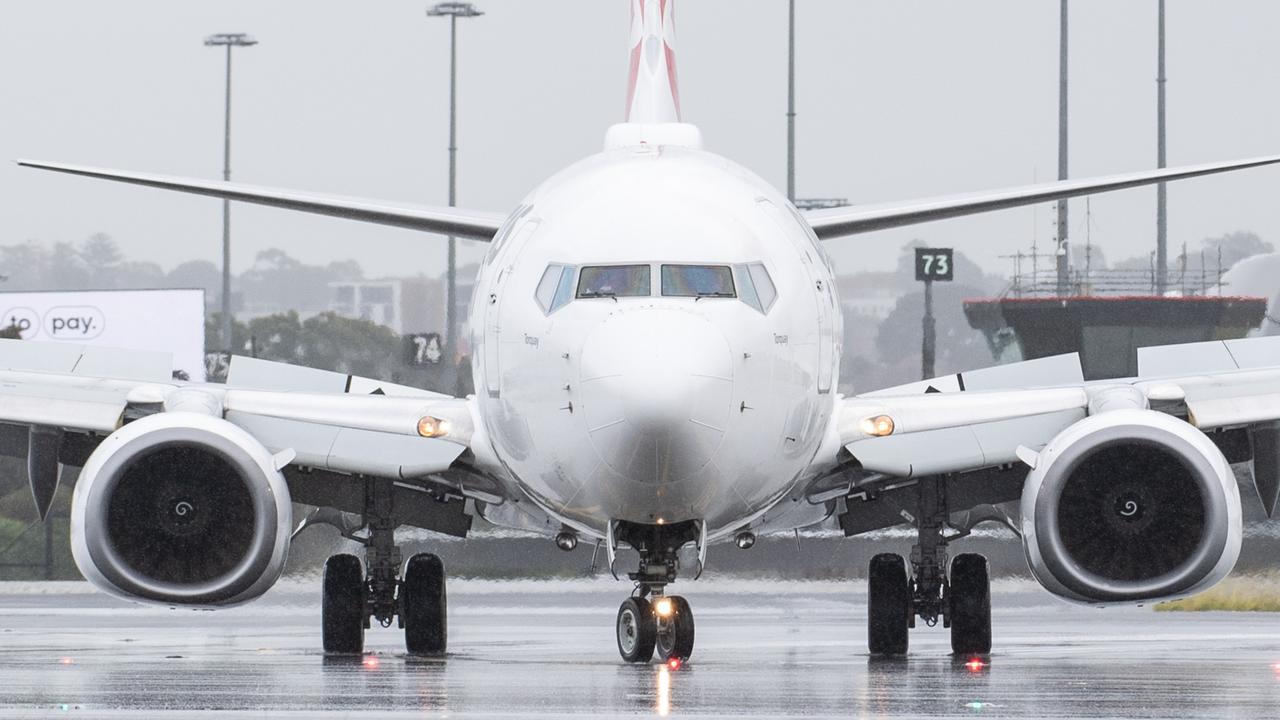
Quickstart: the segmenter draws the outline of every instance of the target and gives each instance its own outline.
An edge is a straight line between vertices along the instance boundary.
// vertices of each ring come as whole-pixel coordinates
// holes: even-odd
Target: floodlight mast
[[[231,64],[233,47],[249,47],[257,44],[257,40],[245,33],[218,33],[206,37],[204,41],[205,46],[226,47],[225,100],[224,151],[223,179],[228,182],[231,176],[230,161],[231,135]],[[221,313],[222,317],[222,346],[229,359],[233,349],[233,320],[231,308],[230,239],[229,225],[230,221],[229,201],[224,199],[223,206],[222,283]]]
[[[456,206],[456,166],[457,146],[456,135],[457,115],[456,111],[457,59],[456,45],[457,39],[457,19],[481,16],[485,13],[469,2],[440,2],[425,11],[429,17],[448,17],[450,22],[450,109],[448,154],[449,158],[448,207]],[[456,268],[457,242],[455,237],[449,235],[447,245],[445,358],[452,371],[452,382],[456,387],[457,381],[456,355],[457,327],[457,293]]]

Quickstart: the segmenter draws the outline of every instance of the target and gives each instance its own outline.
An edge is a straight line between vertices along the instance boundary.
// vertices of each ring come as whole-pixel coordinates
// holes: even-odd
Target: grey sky
[[[0,28],[0,158],[28,157],[215,178],[221,170],[222,53],[200,43],[209,32],[250,31],[262,44],[236,53],[233,170],[238,181],[443,205],[446,196],[447,22],[423,16],[427,2],[308,0],[143,1],[43,0],[4,3]],[[967,2],[799,0],[799,190],[803,196],[838,196],[869,202],[1046,181],[1056,176],[1057,0],[990,0]],[[476,0],[488,14],[460,26],[460,205],[507,210],[548,174],[600,147],[606,126],[620,118],[625,97],[626,0]],[[1169,1],[1170,164],[1180,164],[1279,152],[1280,3],[1265,0]],[[779,186],[785,181],[785,0],[677,0],[678,55],[685,119],[701,126],[709,148],[744,164]],[[1075,0],[1072,10],[1072,175],[1079,177],[1155,166],[1155,0]],[[78,241],[99,230],[113,235],[128,255],[170,267],[189,258],[218,258],[221,214],[217,201],[18,169],[0,165],[0,243]],[[439,271],[445,244],[434,236],[240,205],[233,210],[234,267],[244,269],[258,250],[274,246],[313,263],[352,256],[372,275]],[[1052,214],[1047,206],[839,240],[830,246],[842,272],[891,267],[902,244],[916,237],[963,250],[989,268],[1007,271],[1012,263],[997,257],[1052,238]],[[1170,240],[1174,246],[1237,229],[1252,229],[1280,245],[1280,170],[1265,169],[1170,185]],[[1148,252],[1154,243],[1154,190],[1136,190],[1093,199],[1093,239],[1112,260]],[[1084,200],[1073,202],[1072,235],[1084,241]]]

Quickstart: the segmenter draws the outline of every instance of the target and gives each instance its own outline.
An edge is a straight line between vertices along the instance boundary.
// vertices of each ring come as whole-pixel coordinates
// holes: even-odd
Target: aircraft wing
[[[321,505],[306,498],[325,498],[326,492],[316,490],[316,479],[362,476],[382,477],[424,488],[498,504],[504,499],[500,484],[467,466],[474,423],[469,400],[353,376],[245,358],[233,358],[227,385],[172,381],[167,355],[56,343],[0,340],[0,454],[27,458],[33,493],[43,517],[58,483],[58,465],[81,467],[103,438],[137,419],[160,413],[193,413],[222,419],[244,430],[273,455],[293,486],[295,469],[304,495],[294,492],[294,500]]]
[[[1078,360],[1072,355],[991,368],[842,399],[837,424],[840,445],[863,471],[902,478],[970,471],[1029,460],[1063,430],[1086,417],[1120,407],[1157,410],[1178,417],[1207,434],[1235,428],[1256,427],[1280,421],[1280,336],[1140,348],[1138,378],[1086,382],[1079,380],[1054,387],[1053,382],[1079,376]],[[1010,388],[1009,383],[1023,384],[1023,388]]]
[[[392,204],[384,201],[319,194],[221,181],[214,181],[154,174],[130,172],[66,164],[19,160],[18,164],[22,166],[220,198],[410,229],[451,235],[486,242],[491,241],[503,224],[504,216],[500,214],[467,210],[458,208]]]
[[[996,190],[863,206],[846,207],[808,212],[804,216],[820,239],[825,239],[1012,208],[1075,197],[1274,164],[1280,162],[1280,156],[1274,155],[1248,159],[1146,171],[1095,178],[1064,181]]]

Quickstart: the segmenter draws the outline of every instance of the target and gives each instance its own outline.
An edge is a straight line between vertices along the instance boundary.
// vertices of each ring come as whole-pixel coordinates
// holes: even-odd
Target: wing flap
[[[1227,397],[1211,397],[1198,400],[1187,400],[1188,421],[1198,428],[1205,430],[1231,426],[1256,424],[1270,422],[1280,418],[1280,393],[1251,394]]]

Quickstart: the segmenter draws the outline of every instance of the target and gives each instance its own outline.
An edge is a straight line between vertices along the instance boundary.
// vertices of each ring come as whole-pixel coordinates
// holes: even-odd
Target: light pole
[[[450,110],[448,155],[449,159],[448,204],[452,208],[456,203],[456,157],[457,153],[456,130],[456,104],[457,56],[456,47],[458,18],[476,17],[485,14],[469,2],[440,2],[427,10],[428,17],[448,17],[450,22]],[[449,235],[447,245],[446,304],[446,323],[445,356],[450,368],[454,368],[454,380],[456,384],[456,371],[454,367],[457,334],[456,291],[456,238]]]
[[[1157,116],[1157,168],[1165,168],[1167,164],[1166,87],[1167,82],[1165,60],[1165,0],[1159,0],[1158,5]],[[1167,289],[1168,271],[1167,246],[1167,192],[1165,183],[1159,183],[1157,187],[1157,234],[1156,269],[1156,294],[1163,297]]]
[[[1063,182],[1069,178],[1069,161],[1068,146],[1069,136],[1068,91],[1069,87],[1068,42],[1068,0],[1060,0],[1060,35],[1059,58],[1060,69],[1059,86],[1059,98],[1058,179]],[[1066,296],[1069,290],[1070,278],[1068,200],[1062,199],[1057,202],[1057,247],[1056,251],[1057,291],[1058,296]]]
[[[225,107],[224,144],[224,160],[223,179],[228,182],[231,176],[230,161],[231,135],[231,74],[232,48],[257,45],[257,40],[244,33],[221,33],[208,36],[204,41],[205,46],[220,46],[226,48]],[[233,320],[231,310],[230,237],[230,220],[229,201],[224,199],[223,206],[222,285],[221,311],[223,348],[229,357],[232,351],[233,333]]]
[[[788,87],[787,134],[787,198],[793,203],[797,201],[795,183],[796,135],[795,55],[795,0],[789,0],[788,14]]]

